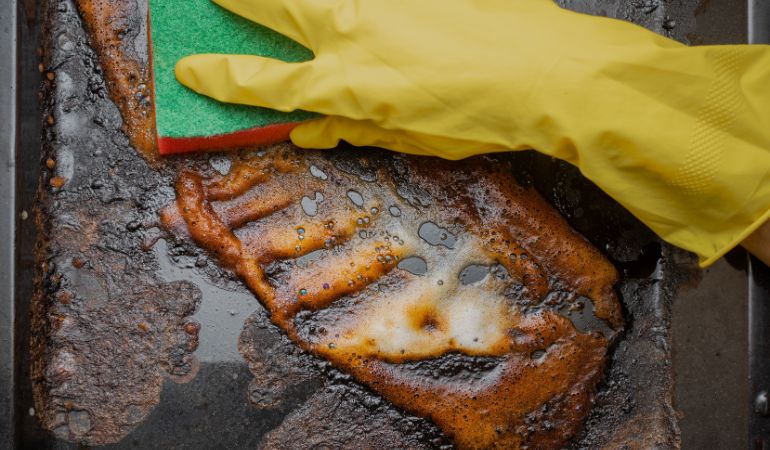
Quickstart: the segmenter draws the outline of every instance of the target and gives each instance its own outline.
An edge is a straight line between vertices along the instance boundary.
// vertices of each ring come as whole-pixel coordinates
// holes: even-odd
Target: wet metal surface
[[[754,258],[750,258],[749,265],[750,282],[749,287],[748,327],[749,331],[748,341],[749,359],[749,391],[750,399],[748,411],[749,419],[749,444],[758,449],[765,450],[770,449],[770,269]]]
[[[415,275],[425,275],[428,270],[428,266],[426,261],[422,258],[418,256],[410,256],[405,258],[398,262],[397,268],[408,272]]]
[[[446,229],[432,222],[425,222],[418,228],[418,236],[431,245],[436,246],[443,246],[447,248],[452,249],[456,243],[457,237]]]
[[[705,271],[699,284],[689,289],[684,289],[674,303],[673,330],[674,351],[673,360],[677,384],[675,402],[677,408],[682,414],[679,421],[682,432],[683,449],[713,448],[747,448],[748,409],[747,404],[749,393],[746,381],[748,377],[747,355],[747,284],[745,268],[736,268],[723,259]],[[739,261],[746,256],[738,251],[735,258]]]
[[[478,282],[482,280],[488,276],[490,272],[490,267],[486,265],[475,264],[471,264],[462,269],[462,271],[458,274],[461,284],[465,285],[474,283]]]
[[[198,320],[202,324],[198,335],[200,343],[195,353],[196,357],[203,363],[216,363],[223,362],[235,363],[243,362],[237,348],[238,336],[245,320],[253,311],[259,307],[259,303],[253,295],[240,289],[225,289],[203,280],[195,272],[192,267],[185,267],[173,263],[168,253],[168,245],[165,240],[160,239],[153,248],[153,252],[156,256],[159,263],[158,273],[166,282],[183,281],[195,283],[201,291],[202,298],[206,299],[192,317]]]

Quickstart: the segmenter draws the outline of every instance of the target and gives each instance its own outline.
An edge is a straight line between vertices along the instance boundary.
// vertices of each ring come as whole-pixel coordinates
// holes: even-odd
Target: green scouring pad
[[[271,57],[290,62],[297,62],[312,59],[312,52],[299,44],[280,34],[236,15],[207,0],[150,0],[149,24],[154,85],[154,101],[159,152],[165,154],[253,145],[266,145],[287,139],[291,129],[300,122],[315,117],[312,113],[301,111],[286,113],[264,108],[222,103],[194,92],[179,83],[174,76],[175,63],[182,57],[200,53],[250,54]]]

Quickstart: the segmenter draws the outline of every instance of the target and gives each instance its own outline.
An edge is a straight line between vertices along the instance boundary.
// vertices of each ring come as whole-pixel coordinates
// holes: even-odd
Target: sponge
[[[288,62],[298,62],[311,59],[314,55],[308,49],[280,34],[236,15],[207,0],[150,0],[149,30],[154,90],[154,103],[159,152],[165,154],[238,147],[250,145],[265,145],[286,140],[292,128],[301,122],[316,117],[313,113],[301,111],[286,113],[264,108],[222,103],[194,92],[179,83],[174,76],[175,63],[182,57],[199,53],[251,54],[281,59]]]

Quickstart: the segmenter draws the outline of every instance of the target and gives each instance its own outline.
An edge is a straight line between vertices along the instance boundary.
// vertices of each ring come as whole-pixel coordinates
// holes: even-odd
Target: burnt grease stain
[[[450,249],[454,249],[457,239],[455,235],[451,233],[445,228],[443,228],[432,222],[428,221],[421,224],[418,230],[418,236],[431,245],[436,246],[443,246]]]
[[[662,257],[662,248],[660,242],[654,241],[643,246],[640,253],[637,258],[631,261],[620,262],[616,262],[616,264],[626,278],[643,279],[651,278]]]
[[[397,266],[400,269],[415,275],[422,276],[426,274],[428,270],[427,262],[422,258],[418,256],[412,256],[405,258],[398,263]]]

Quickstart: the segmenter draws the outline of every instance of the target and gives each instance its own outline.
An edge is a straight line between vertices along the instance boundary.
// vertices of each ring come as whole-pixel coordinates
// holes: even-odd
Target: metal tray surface
[[[0,60],[18,63],[0,66],[0,103],[0,136],[3,140],[2,201],[6,211],[16,212],[0,217],[0,230],[7,238],[0,241],[0,286],[7,301],[0,304],[0,406],[9,410],[0,412],[0,448],[78,448],[40,429],[32,406],[29,357],[31,281],[36,270],[33,264],[34,226],[29,218],[41,160],[41,119],[54,112],[60,119],[43,127],[42,147],[59,161],[70,161],[71,167],[90,182],[97,174],[89,173],[89,162],[96,152],[115,159],[124,173],[111,180],[118,190],[136,183],[135,173],[143,173],[143,190],[171,185],[169,169],[152,170],[132,151],[120,129],[120,117],[108,98],[90,99],[95,105],[69,117],[61,108],[62,100],[86,102],[86,92],[101,80],[72,0],[51,0],[41,7],[32,2],[5,2],[0,8]],[[659,242],[651,233],[569,166],[534,154],[516,155],[522,179],[531,183],[562,212],[571,224],[611,257],[624,274],[619,287],[630,326],[612,353],[606,381],[601,385],[597,403],[574,447],[676,448],[679,433],[671,400],[673,382],[670,367],[670,308],[678,286],[693,277],[693,257]],[[166,282],[185,281],[198,285],[204,298],[195,316],[204,328],[196,355],[201,361],[201,369],[193,380],[182,385],[169,380],[163,382],[160,404],[122,441],[104,448],[227,448],[237,446],[257,446],[265,433],[277,426],[291,410],[302,404],[318,387],[312,383],[294,392],[279,410],[258,410],[245,398],[252,375],[234,347],[244,320],[260,307],[251,294],[240,286],[234,292],[217,288],[201,275],[174,262],[163,243],[147,256]],[[631,20],[681,40],[696,40],[695,3],[567,1],[563,2],[569,8]],[[56,81],[44,79],[42,114],[31,100],[39,84],[37,48],[41,20],[47,29],[42,41],[44,67],[56,69]],[[44,215],[90,199],[73,190],[64,196],[42,195]],[[129,205],[116,220],[121,227],[136,214],[137,205]],[[49,262],[62,264],[66,255],[50,255]],[[138,206],[151,209],[155,200]]]

